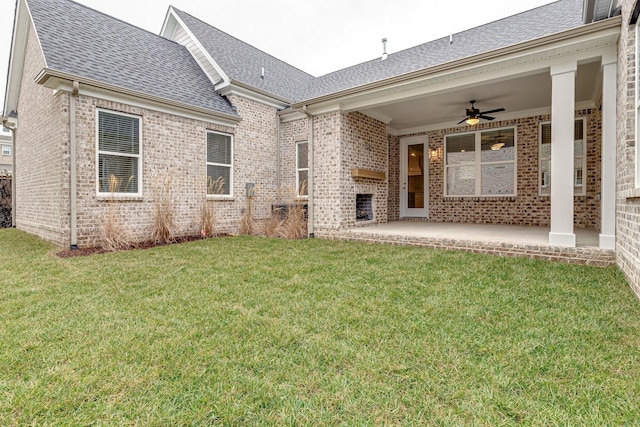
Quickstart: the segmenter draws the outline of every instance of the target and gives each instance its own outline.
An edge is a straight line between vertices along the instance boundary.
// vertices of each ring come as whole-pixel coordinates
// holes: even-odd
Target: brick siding
[[[636,136],[635,103],[636,55],[635,27],[628,24],[635,1],[629,0],[622,0],[622,11],[623,15],[621,33],[619,41],[618,61],[617,150],[617,182],[616,251],[617,263],[626,276],[636,295],[640,298],[640,192],[635,187],[635,175]]]
[[[537,226],[550,226],[550,197],[539,195],[538,170],[539,146],[539,123],[551,120],[549,114],[513,120],[484,123],[476,126],[450,128],[405,136],[427,135],[429,151],[435,150],[436,156],[429,155],[429,218],[424,221],[500,224],[513,224]],[[517,195],[502,197],[444,197],[444,139],[446,135],[468,131],[481,130],[515,126],[517,130]],[[600,207],[599,196],[600,192],[601,148],[601,114],[595,109],[576,111],[576,117],[585,117],[587,124],[587,169],[585,177],[587,187],[585,196],[575,196],[574,221],[576,227],[600,229]],[[400,137],[390,136],[389,141],[390,153],[389,220],[396,220],[400,219],[399,204],[399,169]]]
[[[220,231],[236,233],[241,215],[246,207],[245,183],[256,183],[255,219],[259,220],[267,217],[276,198],[277,117],[275,108],[240,96],[229,97],[243,120],[234,128],[111,101],[80,95],[76,102],[78,245],[82,247],[97,245],[99,229],[108,211],[112,208],[132,240],[143,241],[151,238],[157,193],[166,177],[172,177],[172,194],[177,236],[199,234],[200,205],[206,197],[206,131],[212,130],[234,135],[234,198],[210,198],[206,203],[216,204]],[[64,92],[54,95],[51,90],[38,85],[26,77],[21,88],[21,102],[19,108],[20,125],[16,147],[18,169],[17,186],[17,227],[63,247],[70,245],[69,112],[69,94]],[[134,198],[112,198],[96,194],[96,128],[97,108],[135,115],[141,119],[142,133],[142,195]],[[24,76],[35,75],[46,65],[36,40],[30,30]]]
[[[28,31],[23,80],[20,89],[20,101],[18,105],[19,127],[16,133],[15,143],[17,171],[16,182],[16,227],[20,229],[62,246],[68,245],[70,228],[68,204],[69,198],[68,171],[69,158],[68,141],[69,122],[68,115],[68,96],[64,93],[53,94],[51,90],[38,85],[32,80],[46,64],[34,30],[30,24]]]

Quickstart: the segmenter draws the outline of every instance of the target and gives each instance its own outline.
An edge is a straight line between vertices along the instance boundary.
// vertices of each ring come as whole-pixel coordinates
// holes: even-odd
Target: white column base
[[[559,233],[549,232],[549,244],[553,246],[576,247],[576,235],[573,233]]]
[[[599,247],[600,249],[609,250],[615,250],[616,244],[616,242],[615,235],[610,235],[600,234],[599,237]]]

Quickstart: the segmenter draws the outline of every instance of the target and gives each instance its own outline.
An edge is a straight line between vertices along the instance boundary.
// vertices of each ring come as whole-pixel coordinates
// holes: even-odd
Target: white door
[[[418,137],[413,137],[401,138],[400,144],[400,217],[428,217],[428,153],[427,136],[420,136]]]

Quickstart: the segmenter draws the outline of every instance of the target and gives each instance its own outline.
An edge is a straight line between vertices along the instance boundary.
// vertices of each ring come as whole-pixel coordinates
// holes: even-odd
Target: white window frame
[[[586,117],[575,117],[573,121],[582,121],[583,130],[582,149],[582,175],[581,177],[582,183],[578,185],[577,183],[578,177],[578,169],[574,169],[573,175],[574,185],[574,196],[586,196],[586,190],[587,184],[586,180],[587,174],[587,122]],[[542,140],[543,136],[542,127],[547,124],[551,124],[551,121],[539,122],[538,133],[538,181],[539,195],[543,197],[550,197],[552,194],[543,192],[543,188],[548,188],[549,182],[545,182],[541,172],[542,168],[542,162],[545,160],[551,161],[551,154],[547,157],[542,157]],[[580,140],[574,140],[574,144],[579,141]],[[574,153],[574,165],[576,156]]]
[[[307,178],[307,194],[305,195],[299,193],[300,189],[300,172],[306,171],[308,177],[309,168],[300,168],[298,163],[299,159],[299,148],[301,144],[307,144],[307,154],[308,152],[308,141],[297,141],[296,144],[296,193],[297,197],[302,198],[308,198],[308,187],[309,181]],[[308,164],[308,158],[307,160],[307,166]]]
[[[96,149],[96,192],[98,196],[105,196],[123,198],[130,198],[142,196],[143,180],[142,157],[143,157],[143,145],[142,132],[143,122],[141,116],[105,109],[96,109],[95,137]],[[102,151],[99,149],[100,121],[100,113],[105,113],[138,119],[139,146],[137,155],[131,154],[124,154],[116,152]],[[113,193],[100,191],[100,166],[99,159],[101,154],[137,158],[138,182],[137,193],[125,193],[119,192]]]
[[[508,126],[506,127],[481,129],[476,131],[451,134],[445,135],[444,140],[443,162],[444,164],[444,184],[443,193],[445,198],[467,198],[471,197],[476,198],[517,197],[517,179],[518,175],[517,154],[518,150],[517,145],[517,126]],[[475,134],[475,158],[474,162],[475,182],[475,192],[471,195],[451,195],[447,194],[448,184],[448,169],[451,167],[458,167],[461,165],[447,165],[447,141],[449,137],[465,135]],[[514,140],[514,159],[508,161],[482,162],[481,137],[482,133],[499,131],[502,130],[513,130]],[[482,166],[496,164],[510,164],[512,163],[514,167],[514,180],[513,185],[514,193],[482,194]]]
[[[13,148],[9,145],[2,145],[2,155],[5,156],[10,156],[11,154],[11,148]]]
[[[234,196],[234,136],[235,135],[218,131],[206,130],[205,149],[205,175],[208,179],[208,166],[216,166],[227,167],[230,169],[229,176],[230,181],[229,184],[229,194],[206,194],[206,197],[212,199],[226,199],[235,197]],[[215,134],[225,136],[230,138],[230,145],[231,149],[230,158],[230,164],[213,162],[208,161],[208,134]],[[208,192],[208,189],[204,190]]]

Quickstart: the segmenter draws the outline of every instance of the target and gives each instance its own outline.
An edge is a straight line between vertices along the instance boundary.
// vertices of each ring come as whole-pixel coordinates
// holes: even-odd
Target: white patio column
[[[577,68],[577,61],[551,66],[552,86],[552,110],[551,119],[552,133],[551,156],[551,230],[549,234],[549,244],[558,246],[575,247],[576,241],[574,230],[574,128],[575,102],[575,80]]]
[[[615,52],[602,56],[603,82],[602,105],[602,152],[601,175],[601,232],[599,236],[599,248],[604,249],[615,250],[616,202],[616,117],[617,94],[616,90],[617,68],[617,58]]]

